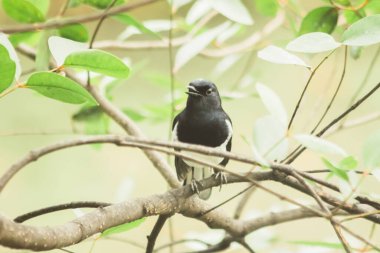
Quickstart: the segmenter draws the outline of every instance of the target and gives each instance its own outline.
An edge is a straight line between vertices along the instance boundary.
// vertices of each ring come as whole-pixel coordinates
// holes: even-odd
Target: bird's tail
[[[213,173],[213,169],[208,167],[200,168],[195,168],[197,167],[193,168],[193,173],[188,173],[188,178],[186,178],[185,183],[186,184],[190,184],[192,181],[192,179],[199,181],[206,178],[210,177]],[[208,198],[210,197],[212,190],[212,188],[209,188],[199,192],[199,197],[204,200],[210,199]]]

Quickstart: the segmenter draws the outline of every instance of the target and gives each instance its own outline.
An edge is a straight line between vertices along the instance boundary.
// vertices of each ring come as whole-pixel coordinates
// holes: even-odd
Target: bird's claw
[[[194,179],[192,179],[190,185],[191,185],[191,189],[193,192],[198,194],[199,196],[200,191],[199,193],[198,185],[200,185],[200,183]]]
[[[219,180],[217,179],[219,179],[220,185],[220,189],[218,190],[221,190],[223,184],[227,184],[228,180],[227,179],[227,174],[225,172],[219,171],[214,174],[215,175],[215,179]]]

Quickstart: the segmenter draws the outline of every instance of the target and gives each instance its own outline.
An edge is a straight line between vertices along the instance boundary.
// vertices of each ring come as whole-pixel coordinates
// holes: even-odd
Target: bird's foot
[[[191,185],[191,189],[193,192],[198,194],[199,195],[200,191],[199,193],[198,185],[202,186],[201,185],[197,180],[193,179],[192,178],[190,185]]]
[[[221,190],[223,184],[227,184],[228,180],[227,182],[227,173],[220,171],[217,172],[213,175],[216,177],[214,178],[218,180],[219,178],[220,185],[220,189],[218,190]]]

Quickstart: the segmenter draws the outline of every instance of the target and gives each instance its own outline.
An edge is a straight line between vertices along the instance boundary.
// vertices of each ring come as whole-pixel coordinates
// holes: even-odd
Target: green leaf
[[[359,16],[357,11],[348,10],[344,10],[343,12],[344,18],[345,16],[346,21],[348,24],[352,24],[361,19],[363,16],[360,15]]]
[[[74,8],[80,5],[82,1],[80,0],[69,0],[68,7],[69,8]]]
[[[85,128],[85,133],[88,134],[94,135],[95,134],[105,134],[109,133],[109,129],[110,121],[108,117],[99,106],[85,106],[80,109],[80,111],[73,115],[72,119],[75,121],[83,123]]]
[[[275,16],[279,8],[279,4],[278,4],[277,0],[256,0],[255,3],[256,11],[265,16],[271,16],[269,17]]]
[[[82,3],[87,4],[96,8],[102,9],[106,9],[113,1],[114,0],[80,0]],[[118,5],[124,2],[124,0],[118,0],[115,5]]]
[[[125,14],[119,14],[112,16],[114,18],[120,22],[134,27],[140,31],[142,33],[152,35],[156,37],[161,38],[157,33],[151,30],[142,24],[142,23],[135,19],[131,16],[124,13]]]
[[[337,24],[338,18],[338,11],[336,8],[332,7],[320,7],[313,10],[306,15],[303,20],[301,24],[301,27],[299,33],[300,35],[313,32],[322,32],[329,33],[329,34],[333,32]]]
[[[371,169],[376,167],[380,167],[380,130],[369,136],[364,143],[363,148],[363,155],[364,165],[369,168]]]
[[[368,4],[364,7],[365,12],[370,14],[372,15],[376,14],[380,14],[380,1],[376,0],[370,0]]]
[[[121,59],[111,54],[104,51],[92,49],[87,49],[89,50],[85,50],[72,53],[67,56],[64,62],[64,66],[77,68],[95,72],[106,75],[118,78],[128,78],[130,70]]]
[[[0,32],[0,45],[1,45],[6,48],[7,52],[8,50],[9,58],[14,62],[16,70],[15,71],[13,80],[19,80],[21,73],[22,70],[21,67],[19,59],[15,49],[11,43],[6,35]],[[7,62],[6,58],[3,60]],[[2,59],[3,58],[0,58],[0,62]]]
[[[288,243],[299,245],[308,246],[319,247],[333,249],[343,249],[343,247],[341,243],[332,243],[328,242],[310,241],[291,241]]]
[[[39,41],[41,33],[39,32],[24,32],[20,33],[16,33],[9,35],[8,39],[12,44],[15,48],[16,47],[21,43],[25,43],[30,45],[33,46]]]
[[[343,34],[343,44],[351,46],[366,46],[378,43],[380,42],[380,14],[377,15],[369,16],[362,19],[356,22],[349,27]]]
[[[139,219],[132,222],[123,224],[118,226],[113,227],[106,230],[101,233],[101,237],[105,237],[111,235],[121,233],[135,228],[142,224],[145,220],[145,216],[144,218]]]
[[[349,0],[332,0],[333,2],[343,6],[350,6],[351,4]]]
[[[15,62],[11,59],[7,49],[6,47],[0,44],[0,93],[2,92],[6,89],[13,83],[15,76],[16,70],[16,66]]]
[[[346,157],[347,155],[345,151],[342,148],[335,144],[331,142],[315,136],[306,134],[298,134],[293,136],[300,144],[315,152],[326,154],[340,155],[341,156]]]
[[[311,67],[307,64],[301,59],[295,55],[292,54],[281,48],[274,46],[271,45],[259,51],[258,50],[257,56],[262,59],[273,63],[280,64],[293,65],[297,65],[309,68]]]
[[[72,80],[62,76],[55,73],[47,72],[37,72],[30,76],[26,83],[25,88],[30,88],[47,97],[64,102],[68,103],[79,104],[85,103],[92,104],[97,104],[94,98],[79,84]]]
[[[287,45],[286,49],[290,51],[306,53],[318,53],[328,51],[330,51],[341,46],[341,43],[336,42],[334,38],[328,34],[326,33],[318,32],[314,32],[312,33],[308,33],[300,36],[292,41]]]
[[[60,36],[74,41],[83,42],[87,42],[89,38],[89,35],[87,29],[84,25],[77,23],[78,24],[74,24],[62,27],[58,29],[58,32]]]
[[[44,15],[45,17],[49,9],[50,0],[27,0],[30,2],[40,10]]]
[[[45,18],[43,14],[39,8],[38,8],[29,1],[27,0],[3,0],[2,3],[6,14],[13,19],[19,22],[27,23],[42,22],[46,19]]]
[[[356,168],[357,168],[358,163],[356,159],[352,156],[349,156],[340,161],[339,166],[340,169],[347,171],[352,170]]]
[[[335,175],[339,177],[344,180],[344,181],[349,182],[349,178],[346,172],[346,171],[343,170],[333,165],[331,162],[324,158],[322,158],[322,160],[326,167]]]
[[[121,110],[129,117],[136,122],[139,122],[144,120],[148,117],[142,113],[136,110],[128,108],[125,108]]]

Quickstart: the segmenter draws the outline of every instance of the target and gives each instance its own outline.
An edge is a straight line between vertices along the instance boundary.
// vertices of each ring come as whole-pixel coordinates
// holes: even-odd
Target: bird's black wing
[[[228,152],[231,151],[232,145],[232,135],[228,143],[227,144],[226,149]],[[227,157],[223,159],[219,164],[219,165],[226,166],[227,162],[228,164],[229,158],[228,159]],[[225,114],[227,118],[227,119],[231,124],[232,127],[232,122],[228,115],[226,114]]]
[[[184,181],[186,179],[188,172],[192,171],[191,170],[191,167],[190,167],[185,163],[181,157],[175,156],[175,167],[176,169],[177,177],[180,181]],[[174,128],[179,121],[179,120],[181,113],[175,117],[173,121],[172,130],[174,130]],[[176,151],[180,151],[180,149],[175,149]],[[177,133],[172,133],[175,134]]]

